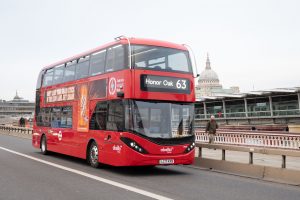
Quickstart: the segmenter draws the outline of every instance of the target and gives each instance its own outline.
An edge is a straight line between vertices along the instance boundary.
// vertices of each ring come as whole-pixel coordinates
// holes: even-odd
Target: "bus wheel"
[[[40,150],[41,148],[41,153],[45,155],[48,153],[47,146],[47,140],[45,135],[43,135],[41,141]]]
[[[99,153],[98,151],[98,147],[96,143],[96,142],[93,141],[90,146],[89,148],[88,155],[88,162],[92,167],[97,168],[99,167],[98,157]]]

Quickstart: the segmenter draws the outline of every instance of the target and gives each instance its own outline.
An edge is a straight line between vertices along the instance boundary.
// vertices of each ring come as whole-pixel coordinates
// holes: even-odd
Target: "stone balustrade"
[[[31,135],[33,130],[32,128],[28,128],[22,127],[14,126],[0,125],[0,130],[8,132],[19,133],[27,134]]]

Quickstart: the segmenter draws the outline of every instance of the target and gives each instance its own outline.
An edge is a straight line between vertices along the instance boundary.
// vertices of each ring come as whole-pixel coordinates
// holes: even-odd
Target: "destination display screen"
[[[147,75],[143,74],[145,75],[141,75],[141,90],[145,91],[160,92],[165,92],[178,93],[189,94],[190,92],[190,82],[188,79],[175,77],[157,76],[151,75]]]

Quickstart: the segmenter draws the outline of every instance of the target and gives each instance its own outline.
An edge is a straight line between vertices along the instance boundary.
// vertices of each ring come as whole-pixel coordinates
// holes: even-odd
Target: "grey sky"
[[[237,84],[244,91],[263,89],[269,89],[279,87],[287,87],[300,86],[300,1],[284,0],[280,1],[272,0],[231,1],[195,0],[132,0],[119,1],[113,0],[94,1],[88,0],[77,1],[47,0],[0,0],[0,51],[1,55],[0,64],[1,73],[0,84],[0,99],[10,100],[18,89],[20,96],[34,101],[35,84],[39,70],[44,66],[111,41],[118,35],[166,40],[172,42],[189,44],[195,52],[200,73],[205,67],[206,52],[209,52],[212,68],[218,73],[221,83],[226,88]]]

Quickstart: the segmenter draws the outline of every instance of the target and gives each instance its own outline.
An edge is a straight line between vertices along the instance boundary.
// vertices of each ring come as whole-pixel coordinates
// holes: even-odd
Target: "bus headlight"
[[[187,153],[191,151],[195,148],[195,142],[194,142],[189,145],[188,146],[185,150],[184,153]]]
[[[127,146],[136,151],[143,154],[148,154],[148,152],[143,148],[138,143],[131,139],[126,137],[121,137],[120,140],[124,142]]]

